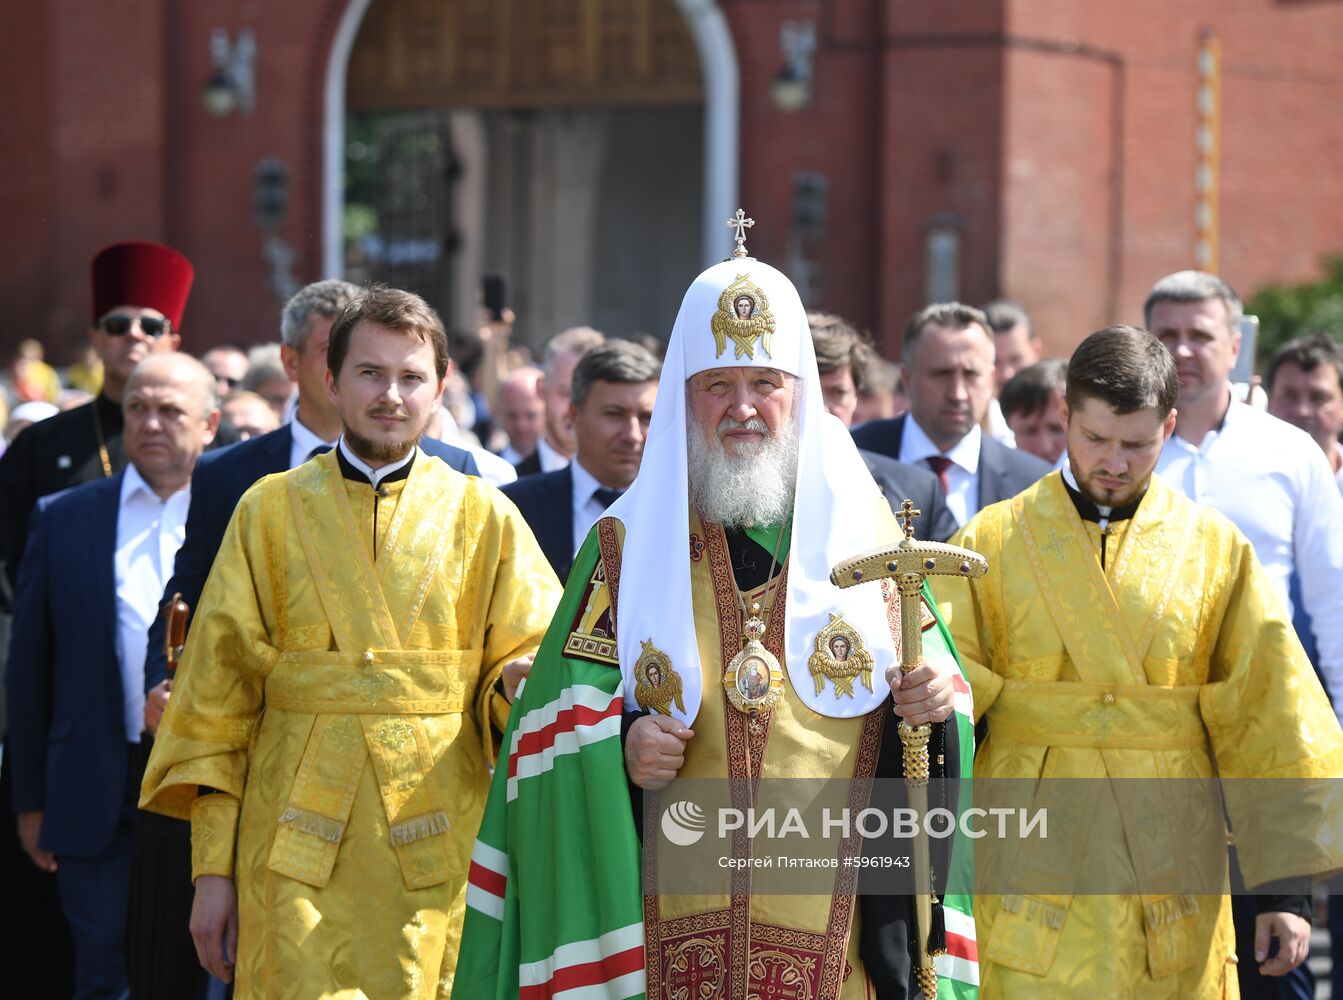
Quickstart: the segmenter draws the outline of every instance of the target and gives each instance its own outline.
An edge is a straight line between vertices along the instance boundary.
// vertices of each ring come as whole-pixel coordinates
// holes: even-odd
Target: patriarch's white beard
[[[687,431],[689,496],[703,517],[730,527],[781,524],[790,516],[793,508],[800,442],[796,420],[791,419],[779,435],[770,435],[766,424],[757,417],[742,423],[726,417],[718,428],[720,436],[725,430],[745,428],[762,432],[766,435],[761,441],[749,444],[728,444],[720,437],[710,441],[694,420],[689,421]]]

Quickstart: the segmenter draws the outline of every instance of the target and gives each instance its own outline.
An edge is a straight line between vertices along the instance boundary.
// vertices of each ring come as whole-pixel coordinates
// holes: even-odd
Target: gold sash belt
[[[332,651],[287,652],[280,655],[266,682],[266,704],[268,708],[307,714],[398,715],[427,715],[463,712],[469,694],[464,677],[477,677],[482,656],[481,651],[369,650],[359,655]]]
[[[1199,710],[1199,686],[1165,688],[1152,686],[1056,681],[1032,681],[1008,679],[998,697],[992,723],[992,733],[1026,745],[1128,749],[1196,749],[1207,745],[1207,732]]]

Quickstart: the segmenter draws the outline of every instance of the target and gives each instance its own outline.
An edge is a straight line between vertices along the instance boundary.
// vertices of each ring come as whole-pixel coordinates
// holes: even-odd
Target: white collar
[[[138,494],[142,494],[156,504],[161,506],[168,501],[160,498],[156,492],[141,475],[133,464],[127,463],[125,470],[119,500],[122,505]],[[190,490],[189,482],[167,499],[170,500]]]
[[[954,464],[972,475],[977,472],[982,444],[982,430],[978,424],[974,425],[968,433],[948,451],[944,452],[934,444],[911,413],[908,417],[901,447],[901,459],[910,462],[917,462],[935,455],[943,455],[951,460]]]
[[[415,456],[416,447],[412,447],[404,458],[383,466],[375,470],[362,459],[353,453],[347,444],[343,433],[338,442],[340,452],[349,464],[366,476],[373,487],[377,488],[381,480],[409,464]]]
[[[573,482],[573,493],[581,505],[592,498],[596,490],[602,488],[602,484],[585,469],[576,457],[569,465]]]
[[[1232,385],[1227,383],[1226,388],[1229,398],[1229,403],[1220,423],[1207,432],[1200,441],[1192,441],[1180,434],[1178,430],[1172,435],[1171,439],[1188,446],[1197,451],[1215,439],[1228,428],[1239,423],[1245,415],[1242,411],[1250,409],[1248,405],[1239,400]]]
[[[324,440],[317,435],[299,419],[297,409],[295,409],[290,425],[292,441],[295,448],[300,449],[305,458],[317,447],[331,448],[335,442]]]
[[[542,472],[559,471],[572,461],[549,444],[543,433],[538,439],[537,446],[537,454]]]

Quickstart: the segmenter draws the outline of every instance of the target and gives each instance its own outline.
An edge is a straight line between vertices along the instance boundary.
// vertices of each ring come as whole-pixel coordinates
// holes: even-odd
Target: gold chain
[[[106,445],[100,417],[98,413],[98,402],[96,397],[90,405],[97,439],[98,449],[104,477],[112,477],[113,469],[108,450]]]

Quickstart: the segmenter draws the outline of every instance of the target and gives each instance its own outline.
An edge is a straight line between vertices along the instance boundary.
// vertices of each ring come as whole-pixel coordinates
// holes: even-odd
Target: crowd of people
[[[1083,342],[1070,359],[1048,357],[1027,313],[1013,302],[928,304],[904,328],[897,365],[842,316],[805,310],[787,277],[747,255],[740,229],[736,255],[695,278],[666,341],[575,328],[557,332],[536,355],[512,341],[507,311],[458,336],[414,293],[325,279],[304,287],[279,311],[277,343],[194,349],[188,322],[192,264],[158,243],[116,243],[93,258],[90,346],[62,375],[26,340],[1,380],[0,546],[8,627],[0,843],[7,909],[24,916],[4,938],[0,993],[28,997],[496,997],[590,988],[603,996],[1135,996],[1313,997],[1306,957],[1316,901],[1282,879],[1343,869],[1334,800],[1292,816],[1301,851],[1266,846],[1256,807],[1227,801],[1236,842],[1227,877],[1257,893],[974,896],[970,883],[902,895],[865,891],[852,873],[812,897],[752,893],[748,872],[720,893],[670,892],[653,878],[678,864],[643,818],[677,778],[732,778],[735,797],[764,778],[901,778],[903,760],[926,740],[931,778],[1343,778],[1343,345],[1328,334],[1306,334],[1276,350],[1255,386],[1232,385],[1243,304],[1217,275],[1182,270],[1154,282],[1139,325],[1059,332]],[[931,579],[922,589],[923,660],[903,672],[896,581],[832,582],[838,561],[908,536],[909,544],[947,541],[988,557],[984,581]],[[1124,811],[1094,850],[1150,857]],[[955,840],[933,848],[933,871],[959,871]],[[1329,900],[1327,922],[1343,952],[1343,900]]]

